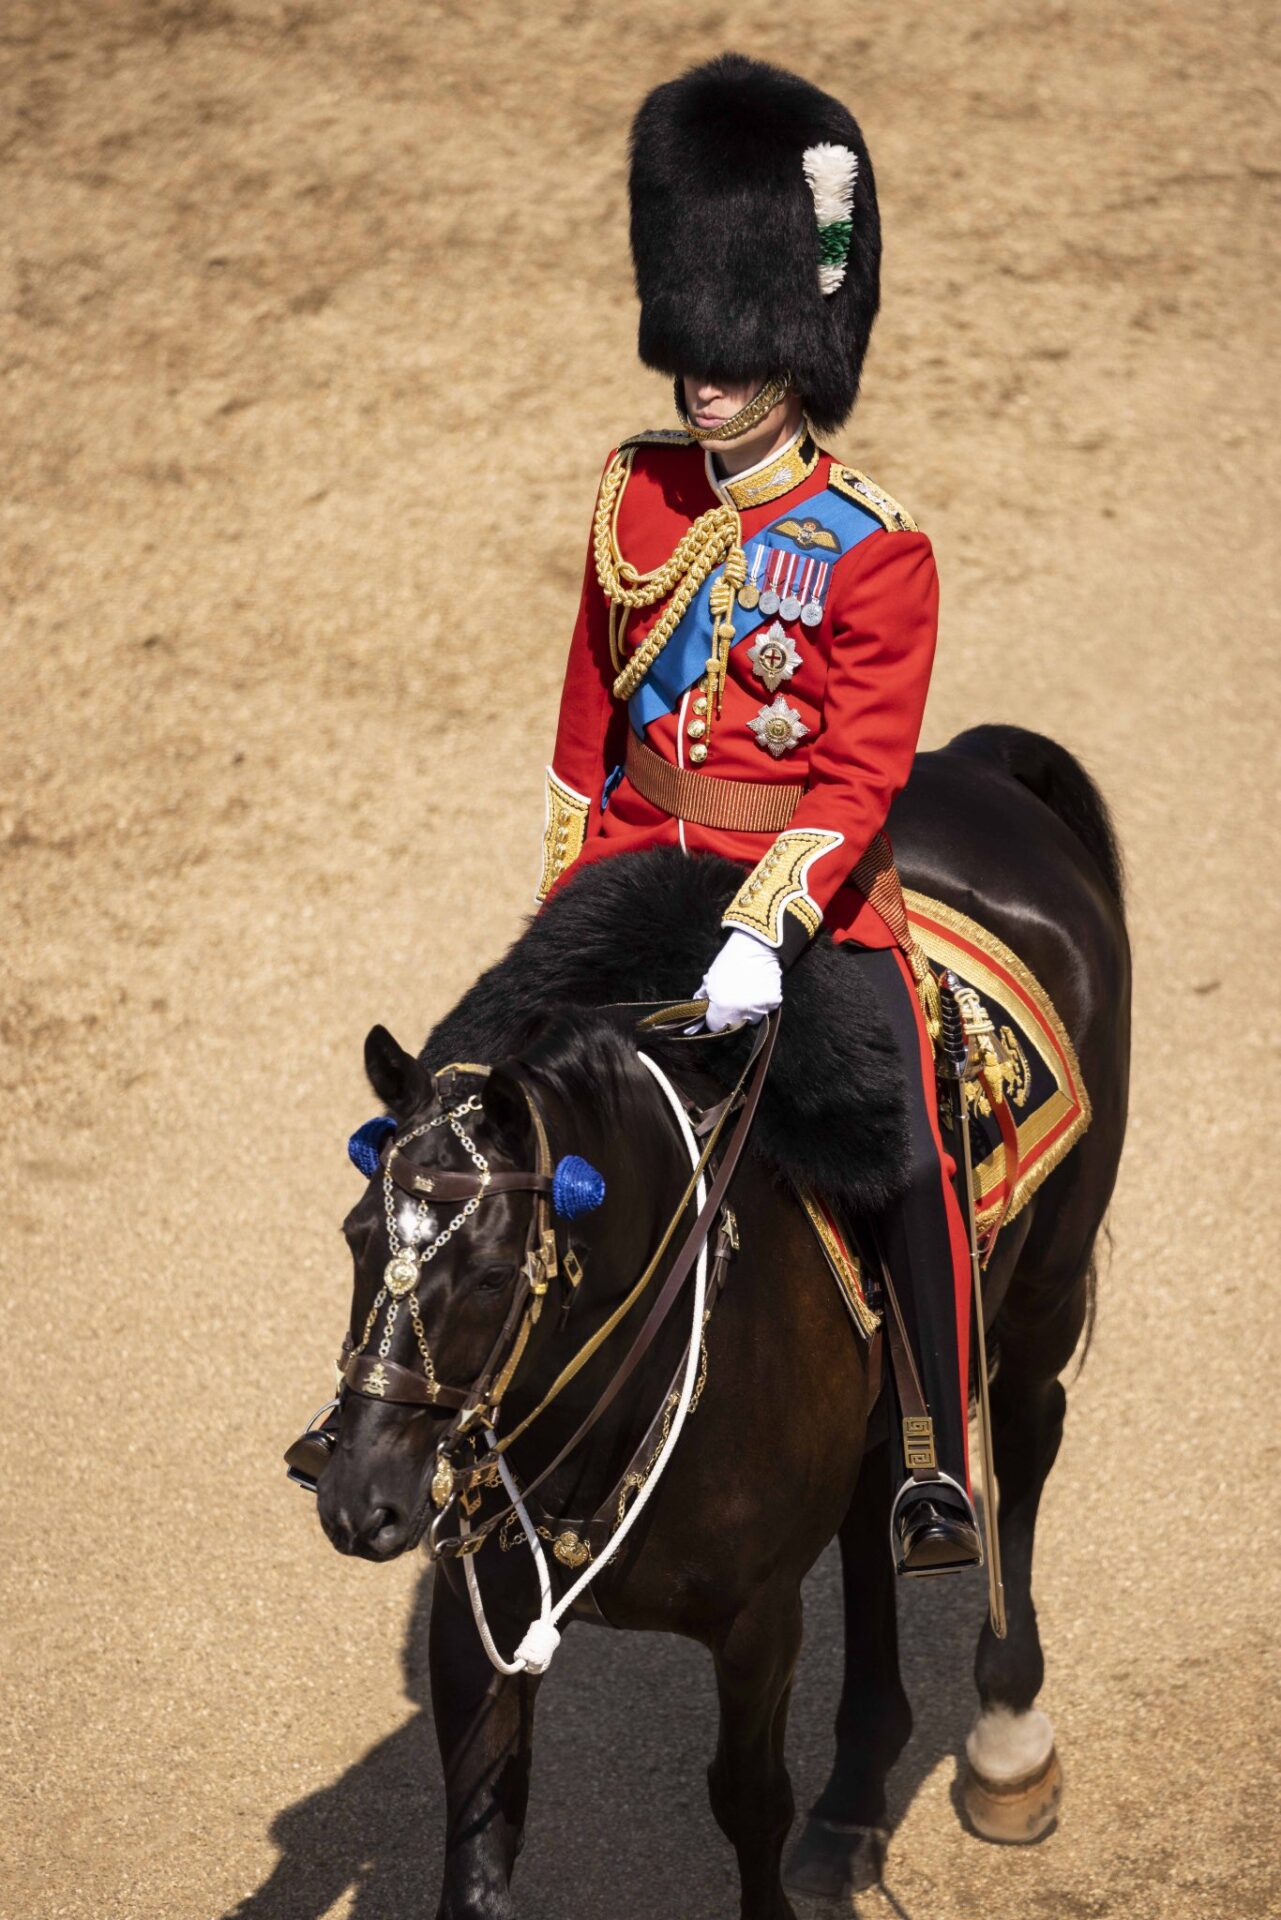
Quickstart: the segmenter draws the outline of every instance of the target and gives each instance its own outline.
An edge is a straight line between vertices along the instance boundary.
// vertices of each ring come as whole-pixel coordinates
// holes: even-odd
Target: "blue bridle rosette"
[[[388,1135],[396,1132],[397,1122],[389,1116],[381,1115],[367,1121],[350,1136],[347,1147],[349,1157],[358,1170],[368,1178],[373,1178],[379,1167],[382,1147]]]
[[[560,1159],[553,1172],[552,1199],[555,1212],[561,1219],[572,1220],[598,1208],[605,1198],[606,1184],[602,1175],[586,1159],[570,1153]]]

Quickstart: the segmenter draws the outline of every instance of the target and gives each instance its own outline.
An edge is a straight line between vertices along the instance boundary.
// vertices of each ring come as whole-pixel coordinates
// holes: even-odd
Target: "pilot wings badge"
[[[789,518],[777,524],[775,530],[779,535],[789,538],[806,551],[817,548],[840,553],[840,543],[834,534],[817,520],[811,517],[800,520]]]

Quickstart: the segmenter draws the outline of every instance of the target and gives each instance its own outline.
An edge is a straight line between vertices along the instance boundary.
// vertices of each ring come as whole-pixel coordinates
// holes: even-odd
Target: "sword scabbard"
[[[981,1067],[975,1060],[957,995],[961,984],[953,973],[945,970],[940,981],[940,1051],[946,1076],[954,1088],[955,1125],[961,1141],[963,1176],[963,1205],[971,1267],[981,1465],[984,1499],[990,1622],[997,1638],[1006,1638],[1007,1627],[997,1514],[998,1497],[993,1454],[981,1264],[977,1238],[976,1205],[966,1083]]]

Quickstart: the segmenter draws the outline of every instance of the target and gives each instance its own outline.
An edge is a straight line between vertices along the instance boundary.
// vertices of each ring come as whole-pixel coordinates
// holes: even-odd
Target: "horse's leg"
[[[432,1706],[446,1782],[446,1853],[443,1886],[436,1920],[509,1920],[515,1911],[509,1890],[512,1871],[521,1844],[529,1787],[534,1706],[538,1682],[528,1676],[504,1677],[495,1672],[480,1642],[459,1573],[438,1565],[434,1584],[429,1641]]]
[[[720,1710],[720,1729],[716,1753],[708,1771],[711,1806],[718,1823],[735,1848],[740,1872],[742,1920],[795,1920],[780,1879],[781,1851],[794,1814],[794,1801],[784,1757],[787,1710],[801,1639],[800,1589],[765,1588],[736,1617],[724,1637],[713,1646]]]
[[[886,1844],[886,1778],[909,1739],[913,1714],[900,1676],[895,1581],[888,1538],[892,1483],[886,1446],[882,1445],[866,1457],[856,1494],[840,1531],[844,1613],[844,1679],[835,1722],[837,1750],[830,1778],[814,1806],[784,1876],[789,1891],[837,1900],[874,1885],[881,1878]]]
[[[965,1811],[976,1830],[987,1839],[1028,1844],[1041,1838],[1054,1825],[1063,1783],[1050,1720],[1033,1706],[1044,1679],[1044,1662],[1032,1592],[1033,1551],[1039,1500],[1061,1443],[1067,1396],[1057,1375],[1068,1362],[1083,1321],[1090,1260],[1088,1253],[1064,1285],[1049,1284],[1039,1275],[1034,1290],[1039,1304],[1020,1312],[1018,1275],[1000,1325],[1000,1365],[991,1389],[992,1438],[999,1497],[999,1532],[1007,1617],[1007,1637],[1000,1641],[985,1620],[977,1651],[974,1671],[982,1708],[967,1741],[968,1766],[962,1789]]]

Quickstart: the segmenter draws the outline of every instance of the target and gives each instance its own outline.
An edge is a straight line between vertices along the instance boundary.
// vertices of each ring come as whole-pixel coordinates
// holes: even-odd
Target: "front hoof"
[[[966,1762],[961,1795],[964,1812],[975,1832],[985,1839],[1002,1844],[1029,1845],[1039,1841],[1056,1826],[1063,1787],[1062,1769],[1053,1747],[1044,1763],[1033,1773],[1005,1782],[995,1782],[982,1776],[971,1762]]]
[[[845,1901],[850,1895],[865,1892],[881,1883],[889,1835],[885,1829],[858,1825],[838,1825],[810,1816],[784,1869],[784,1884],[788,1892],[814,1899]]]

